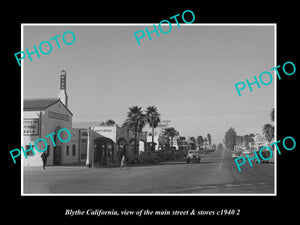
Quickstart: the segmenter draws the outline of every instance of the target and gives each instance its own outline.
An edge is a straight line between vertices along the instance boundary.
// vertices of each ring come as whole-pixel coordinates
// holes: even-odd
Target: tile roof
[[[67,107],[61,102],[59,98],[34,98],[30,99],[24,99],[24,111],[42,111],[56,103],[59,102],[69,111],[71,115],[73,115]]]
[[[34,98],[32,99],[24,99],[24,111],[30,111],[39,110],[43,110],[56,103],[59,101],[59,98]]]

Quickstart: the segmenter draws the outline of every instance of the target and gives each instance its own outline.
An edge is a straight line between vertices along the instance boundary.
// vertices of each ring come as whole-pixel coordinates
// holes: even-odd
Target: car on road
[[[200,151],[198,150],[189,150],[187,156],[185,158],[187,163],[194,162],[200,163],[201,158],[200,155]]]

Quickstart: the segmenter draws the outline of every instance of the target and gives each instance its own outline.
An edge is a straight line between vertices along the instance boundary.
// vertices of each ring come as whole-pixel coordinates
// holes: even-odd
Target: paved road
[[[40,168],[28,167],[24,169],[24,193],[78,193],[83,194],[87,193],[91,194],[112,193],[163,193],[188,193],[221,194],[226,193],[230,194],[237,193],[243,194],[244,193],[274,193],[274,163],[262,164],[254,164],[254,167],[245,164],[241,167],[243,172],[239,172],[231,156],[231,153],[227,151],[217,151],[207,155],[201,159],[201,163],[195,164],[186,164],[184,160],[180,160],[153,165],[128,167],[125,171],[118,168],[100,168],[96,169],[81,167],[64,166],[58,167],[57,166],[47,167],[45,171]]]

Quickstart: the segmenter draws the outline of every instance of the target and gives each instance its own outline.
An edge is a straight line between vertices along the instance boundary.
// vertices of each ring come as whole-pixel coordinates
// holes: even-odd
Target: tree
[[[265,124],[263,127],[262,131],[265,137],[269,143],[270,145],[270,143],[274,137],[274,126],[271,124]],[[271,121],[274,122],[274,107],[271,111],[270,116]]]
[[[114,120],[110,119],[105,122],[102,122],[100,125],[112,126],[116,124],[116,122]]]
[[[173,147],[173,139],[175,136],[179,136],[179,132],[173,127],[169,127],[171,128],[165,128],[164,133],[164,135],[168,137],[168,139],[169,141],[171,137],[171,145],[169,146]]]
[[[266,124],[263,126],[263,130],[262,130],[264,135],[269,143],[270,145],[270,143],[274,137],[274,126],[270,124]]]
[[[271,121],[274,122],[275,115],[273,114],[275,114],[274,109],[273,107],[270,114]]]
[[[249,143],[253,144],[252,145],[252,147],[255,143],[254,137],[256,136],[252,133],[249,135],[250,139]]]
[[[200,149],[200,146],[201,148],[204,142],[204,140],[202,136],[200,134],[197,138],[197,143]]]
[[[149,125],[152,129],[152,139],[151,148],[153,152],[155,150],[154,145],[154,127],[155,129],[160,121],[160,114],[158,112],[157,108],[154,106],[149,106],[146,111],[146,119]]]
[[[212,141],[211,137],[211,134],[208,133],[207,135],[207,139],[210,146],[211,144],[211,139]]]
[[[142,131],[142,129],[145,124],[145,116],[142,111],[142,108],[137,106],[133,106],[129,108],[129,112],[127,114],[127,118],[125,122],[121,125],[127,127],[127,129],[132,129],[133,127],[135,137],[134,142],[134,154],[138,154],[137,147],[137,133]]]
[[[217,150],[220,150],[218,151],[223,150],[223,148],[224,148],[222,143],[219,143],[217,147]]]
[[[214,150],[215,152],[216,148],[216,144],[213,144],[212,146],[212,150]]]
[[[204,139],[204,144],[205,148],[207,148],[207,144],[208,140],[206,136]]]
[[[236,136],[237,136],[234,128],[232,126],[225,134],[225,138],[224,140],[226,148],[232,151],[234,150],[234,146],[236,145]]]
[[[243,136],[243,141],[244,145],[248,148],[249,147],[249,143],[251,138],[249,137],[251,136],[247,134]]]
[[[190,143],[189,144],[191,147],[191,149],[196,149],[196,139],[194,137],[190,137],[189,140]]]
[[[238,136],[237,134],[236,139],[236,145],[237,145],[241,146],[243,143],[243,136]]]

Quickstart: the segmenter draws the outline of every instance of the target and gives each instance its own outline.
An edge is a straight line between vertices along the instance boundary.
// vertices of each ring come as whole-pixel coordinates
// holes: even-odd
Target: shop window
[[[67,145],[66,152],[67,155],[69,155],[69,145]]]
[[[74,143],[72,146],[72,155],[75,156],[76,152],[76,145]]]

